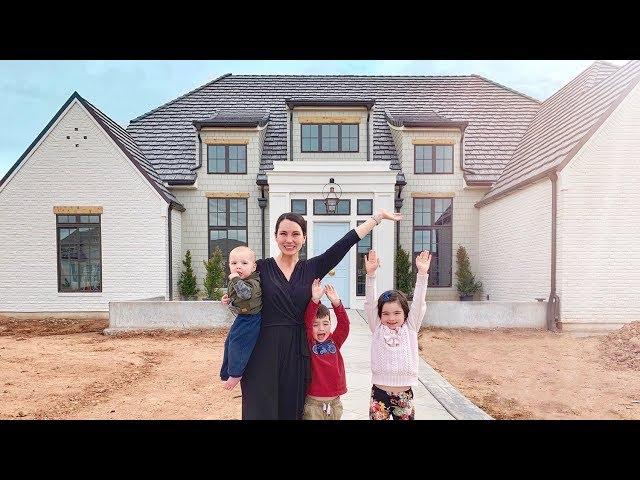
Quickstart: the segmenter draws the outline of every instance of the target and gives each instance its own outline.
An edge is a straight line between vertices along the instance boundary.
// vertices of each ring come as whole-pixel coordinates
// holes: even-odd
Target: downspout
[[[394,200],[394,205],[396,213],[400,213],[401,209],[403,205],[403,198],[401,197],[401,193],[404,186],[406,186],[406,181],[400,182],[396,179],[396,186],[398,190],[397,196]],[[396,250],[400,247],[400,222],[395,222]],[[396,277],[395,270],[396,269],[395,258],[396,256],[394,251],[394,260],[393,264],[394,272],[394,277]],[[397,289],[397,278],[395,278],[396,287]]]
[[[290,152],[290,161],[293,161],[293,110],[290,110],[290,121],[289,130],[290,136],[289,140]]]
[[[197,162],[195,166],[190,169],[193,171],[198,170],[202,165],[202,154],[201,156],[202,148],[202,141],[200,133],[201,133],[200,128],[195,127],[197,128],[196,129],[198,140],[198,149],[196,158],[196,162]]]
[[[266,259],[266,246],[265,241],[266,243],[265,232],[265,209],[267,205],[267,200],[264,194],[264,185],[260,185],[261,192],[261,196],[258,200],[258,203],[261,210],[261,223],[262,245],[262,259]]]
[[[366,155],[367,161],[370,161],[370,129],[369,125],[370,117],[370,110],[368,107],[367,112],[366,135],[367,135],[367,157]]]
[[[464,171],[465,173],[464,162],[463,149],[464,129],[461,130],[460,149],[460,167],[463,173]]]
[[[167,225],[168,233],[168,253],[169,271],[168,275],[169,281],[169,296],[168,301],[172,300],[173,295],[172,288],[172,227],[172,219],[171,214],[172,210],[172,206],[170,203],[168,206],[168,216],[167,214],[168,221]]]
[[[554,171],[549,177],[551,181],[552,185],[551,240],[551,277],[550,281],[551,287],[547,308],[547,329],[553,332],[561,332],[561,323],[559,317],[559,298],[556,292],[556,262],[557,252],[556,248],[557,224],[557,172]]]

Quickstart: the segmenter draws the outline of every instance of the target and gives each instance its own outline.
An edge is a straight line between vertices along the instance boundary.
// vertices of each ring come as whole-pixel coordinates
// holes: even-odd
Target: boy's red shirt
[[[310,300],[305,312],[305,323],[311,359],[311,382],[306,394],[321,397],[338,396],[346,393],[346,378],[343,359],[339,350],[349,334],[349,318],[341,302],[334,310],[337,318],[337,327],[324,342],[317,342],[313,337],[313,325],[319,305]]]

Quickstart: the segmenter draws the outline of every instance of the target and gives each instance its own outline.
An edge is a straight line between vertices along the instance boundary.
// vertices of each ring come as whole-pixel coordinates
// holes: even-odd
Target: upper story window
[[[359,124],[301,124],[301,152],[359,152]]]
[[[432,174],[453,173],[453,145],[415,145],[414,150],[415,166],[414,173],[419,174]]]
[[[208,145],[207,150],[207,157],[208,173],[214,173],[243,174],[247,173],[247,149],[246,145]]]

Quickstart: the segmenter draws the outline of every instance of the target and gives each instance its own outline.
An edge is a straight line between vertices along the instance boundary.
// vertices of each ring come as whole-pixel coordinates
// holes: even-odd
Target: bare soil
[[[107,325],[107,321],[47,320],[29,321],[0,317],[0,419],[239,419],[241,415],[240,385],[228,392],[221,387],[219,372],[227,329],[189,332],[157,332],[108,336],[101,333]]]
[[[633,322],[605,336],[589,337],[577,337],[568,333],[557,334],[546,331],[506,329],[498,330],[422,329],[420,333],[420,355],[463,394],[493,417],[500,419],[640,419],[640,322]]]
[[[227,329],[184,332],[153,332],[106,336],[101,333],[108,323],[103,320],[72,320],[68,319],[20,320],[0,316],[0,419],[239,419],[241,415],[241,388],[224,391],[218,376]],[[420,333],[421,355],[456,388],[496,419],[640,419],[640,322],[634,322],[604,337],[583,337],[532,330],[465,330],[423,329]]]

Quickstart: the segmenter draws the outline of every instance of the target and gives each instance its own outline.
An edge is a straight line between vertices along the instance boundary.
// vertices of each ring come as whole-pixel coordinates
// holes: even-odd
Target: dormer
[[[202,166],[206,167],[199,171],[198,175],[213,175],[228,174],[232,175],[245,174],[256,174],[259,169],[261,156],[266,130],[270,115],[269,110],[218,110],[213,117],[192,121],[198,135],[198,163],[193,170],[198,170]]]
[[[288,159],[297,161],[314,160],[370,160],[372,155],[371,146],[371,129],[372,121],[371,110],[376,101],[372,99],[289,99],[285,100],[289,113],[287,121],[289,146]]]
[[[403,171],[415,175],[432,175],[463,174],[463,138],[468,122],[451,120],[431,110],[409,111],[402,112],[385,110],[385,117],[389,126]]]

